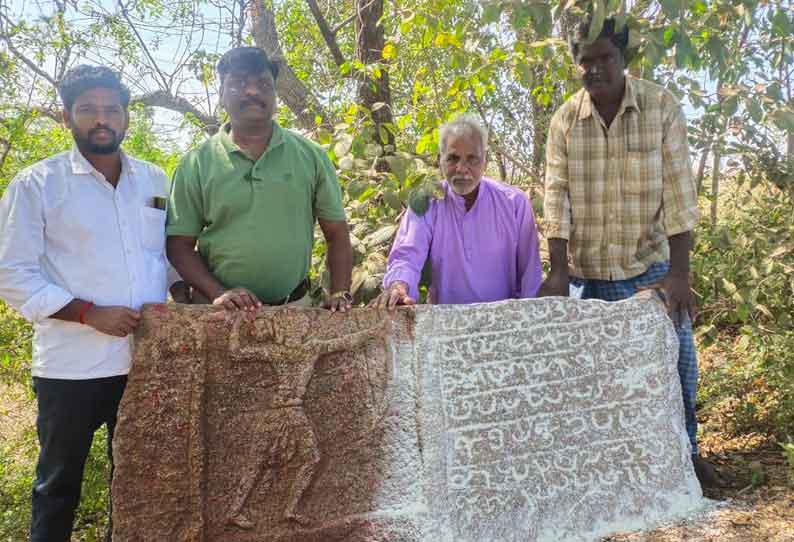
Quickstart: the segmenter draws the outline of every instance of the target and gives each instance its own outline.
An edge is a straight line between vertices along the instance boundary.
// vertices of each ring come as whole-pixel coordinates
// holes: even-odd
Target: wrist
[[[78,320],[80,324],[85,325],[91,325],[88,321],[96,305],[92,302],[84,302],[78,314]]]
[[[353,298],[348,288],[343,290],[339,290],[335,291],[330,294],[329,299],[332,300],[342,299],[349,303],[353,303]]]

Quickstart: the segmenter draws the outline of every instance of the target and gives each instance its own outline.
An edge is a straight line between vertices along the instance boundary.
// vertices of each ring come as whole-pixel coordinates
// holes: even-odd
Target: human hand
[[[324,301],[323,306],[332,312],[346,312],[347,310],[351,310],[353,298],[347,290],[333,293],[329,298]]]
[[[243,310],[252,312],[264,306],[259,299],[252,292],[245,288],[239,287],[227,290],[223,290],[211,303],[216,306],[221,306],[229,311]]]
[[[132,333],[139,323],[140,317],[140,313],[127,307],[117,306],[109,306],[103,307],[95,306],[91,306],[85,313],[83,317],[85,324],[104,334],[119,337],[124,337]]]
[[[402,281],[395,281],[375,299],[369,305],[378,309],[386,309],[390,311],[395,310],[398,305],[416,305],[415,299],[411,298],[408,293],[408,284]]]
[[[688,273],[676,273],[668,272],[661,282],[651,287],[661,289],[664,294],[664,299],[670,317],[676,325],[680,325],[683,319],[684,314],[688,314],[692,322],[695,317],[695,307],[694,298],[690,286]]]
[[[547,297],[552,296],[569,297],[569,276],[566,270],[562,272],[551,272],[542,284],[538,293],[538,297]]]

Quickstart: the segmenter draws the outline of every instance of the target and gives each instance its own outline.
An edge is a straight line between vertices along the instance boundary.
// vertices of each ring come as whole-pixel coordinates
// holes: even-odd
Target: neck
[[[591,99],[593,103],[599,110],[604,109],[606,110],[619,108],[625,93],[626,83],[625,76],[622,82],[616,90],[610,94],[599,99],[596,98],[591,95]]]
[[[273,133],[273,122],[271,121],[264,124],[259,123],[251,125],[243,124],[232,124],[230,134],[231,140],[246,152],[261,155],[269,144]]]
[[[479,190],[480,184],[479,182],[476,187],[472,191],[467,194],[463,195],[466,210],[469,211],[474,204],[477,198]]]
[[[112,186],[116,187],[120,177],[122,165],[121,154],[118,150],[110,154],[99,154],[89,153],[79,149],[81,153],[86,159],[98,172],[102,174],[105,178]]]

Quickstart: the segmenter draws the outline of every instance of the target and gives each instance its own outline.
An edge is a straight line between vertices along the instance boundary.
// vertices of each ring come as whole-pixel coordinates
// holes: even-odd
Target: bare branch
[[[128,14],[126,6],[119,0],[119,5],[122,15],[129,25],[138,40],[139,43],[146,56],[149,60],[151,66],[159,76],[163,85],[163,90],[167,90],[170,89],[170,84],[168,79],[160,69],[157,63],[149,51],[144,41],[138,31],[135,25],[131,20]]]
[[[147,106],[160,107],[184,114],[190,114],[197,118],[202,124],[204,131],[210,134],[216,133],[219,128],[219,123],[217,119],[204,113],[197,108],[186,99],[180,96],[174,96],[163,90],[159,90],[154,92],[133,98],[130,103],[133,104],[141,103]]]
[[[316,0],[306,0],[323,37],[334,59],[335,63],[339,66],[344,65],[345,60],[337,42],[334,32],[330,28]]]
[[[42,69],[15,47],[10,37],[4,31],[0,33],[0,40],[4,41],[12,55],[20,60],[35,73],[49,82],[52,86],[57,87],[57,80],[51,75]],[[0,15],[5,21],[8,25],[11,21],[4,16]]]

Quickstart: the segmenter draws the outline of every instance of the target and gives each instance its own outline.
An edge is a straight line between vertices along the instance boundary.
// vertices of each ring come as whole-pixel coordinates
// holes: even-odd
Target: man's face
[[[582,46],[576,59],[577,69],[585,88],[595,102],[613,99],[622,95],[624,84],[624,75],[625,63],[622,52],[613,44],[609,38],[601,37],[590,44]]]
[[[260,73],[233,71],[226,75],[222,83],[221,96],[224,107],[229,114],[233,123],[244,123],[248,124],[259,122],[266,123],[272,119],[275,109],[275,82],[270,71],[266,70]]]
[[[440,166],[442,174],[456,193],[460,195],[466,195],[473,191],[478,185],[484,172],[486,164],[486,153],[482,146],[482,141],[478,134],[465,134],[461,135],[454,134],[447,136],[446,145],[440,156]]]
[[[116,90],[101,87],[88,90],[79,95],[76,99],[70,110],[64,110],[64,122],[71,131],[76,144],[81,151],[93,154],[111,154],[117,151],[123,140],[128,126],[128,116],[126,108],[122,105],[120,93]]]

